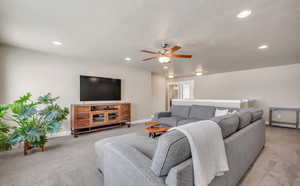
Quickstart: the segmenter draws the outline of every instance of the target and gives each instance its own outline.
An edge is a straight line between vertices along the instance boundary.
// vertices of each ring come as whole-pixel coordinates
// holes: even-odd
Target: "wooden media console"
[[[126,124],[130,127],[131,111],[130,103],[116,103],[112,104],[75,104],[71,105],[71,131],[75,138],[80,134],[92,132],[112,128],[120,127]]]

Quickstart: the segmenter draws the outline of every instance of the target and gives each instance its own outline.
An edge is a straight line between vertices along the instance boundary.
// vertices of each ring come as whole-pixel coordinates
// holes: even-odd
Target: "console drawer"
[[[90,112],[90,107],[88,106],[77,106],[76,109],[77,112]]]

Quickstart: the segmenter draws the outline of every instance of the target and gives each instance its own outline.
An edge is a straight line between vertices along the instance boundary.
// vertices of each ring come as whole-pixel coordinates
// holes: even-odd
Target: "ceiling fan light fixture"
[[[160,59],[158,59],[160,63],[169,63],[170,61],[170,57],[164,56],[160,57],[158,58]]]
[[[169,74],[168,77],[169,79],[173,79],[174,78],[174,74]]]
[[[204,74],[201,72],[196,72],[196,76],[202,76]]]

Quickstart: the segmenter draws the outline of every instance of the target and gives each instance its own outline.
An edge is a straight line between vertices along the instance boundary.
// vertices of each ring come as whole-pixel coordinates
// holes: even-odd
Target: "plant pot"
[[[33,149],[37,147],[35,147],[26,141],[24,143],[24,155],[28,155],[28,153]],[[44,144],[40,147],[39,147],[43,153],[46,149],[45,144]]]

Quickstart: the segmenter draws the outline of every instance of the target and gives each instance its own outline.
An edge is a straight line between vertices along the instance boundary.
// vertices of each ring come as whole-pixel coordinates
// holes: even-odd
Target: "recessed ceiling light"
[[[126,57],[125,59],[126,61],[130,61],[132,59],[130,57]]]
[[[61,46],[62,44],[62,42],[58,41],[52,41],[52,44],[57,46]]]
[[[169,78],[171,79],[175,77],[174,76],[173,74],[169,74],[168,77]]]
[[[163,69],[168,69],[168,66],[163,66]]]
[[[202,76],[204,74],[201,72],[196,72],[196,76]]]
[[[244,18],[245,18],[251,15],[252,11],[248,9],[249,10],[244,10],[239,13],[238,13],[236,17],[241,19]]]
[[[269,48],[268,47],[268,45],[262,45],[258,47],[258,49],[262,49],[261,50]]]

